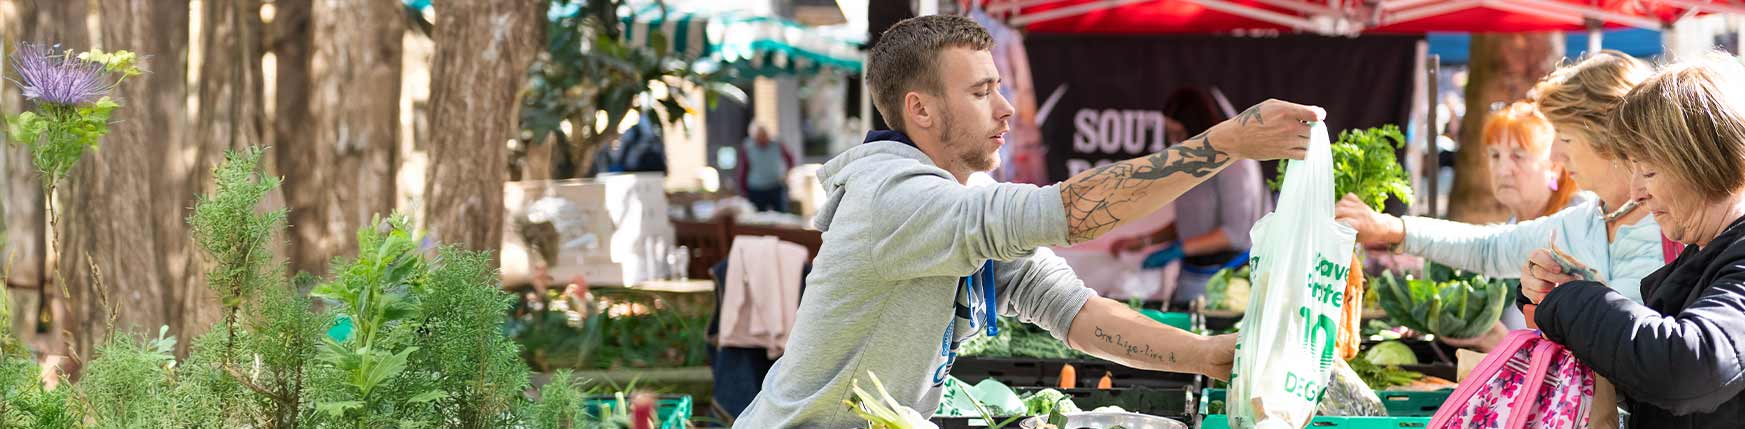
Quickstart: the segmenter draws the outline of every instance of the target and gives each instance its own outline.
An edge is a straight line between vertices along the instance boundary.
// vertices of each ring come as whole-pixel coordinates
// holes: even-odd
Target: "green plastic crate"
[[[689,395],[662,395],[656,399],[656,419],[659,423],[659,429],[685,429],[689,427],[689,421],[693,412],[693,401]],[[583,404],[583,412],[590,415],[601,412],[621,413],[616,408],[620,401],[618,397],[607,395],[585,397]]]
[[[1384,404],[1389,415],[1397,417],[1431,417],[1442,405],[1453,392],[1453,388],[1434,391],[1385,391],[1377,392]]]
[[[1427,427],[1430,421],[1430,417],[1315,417],[1308,426],[1309,428],[1330,429],[1414,429]],[[1201,424],[1200,429],[1230,429],[1226,415],[1206,415]]]

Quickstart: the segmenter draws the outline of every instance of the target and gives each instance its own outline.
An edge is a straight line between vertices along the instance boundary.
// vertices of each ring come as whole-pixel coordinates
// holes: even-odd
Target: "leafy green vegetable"
[[[1207,304],[1207,309],[1216,310],[1230,310],[1241,311],[1246,309],[1251,290],[1250,275],[1251,271],[1249,264],[1238,268],[1226,268],[1219,271],[1208,281],[1206,294]]]
[[[1373,346],[1361,356],[1365,360],[1378,365],[1414,365],[1419,363],[1417,357],[1410,347],[1400,341],[1384,341]]]
[[[1018,321],[1014,318],[1002,316],[998,320],[1000,335],[992,336],[979,335],[960,346],[960,356],[1009,357],[1024,357],[1054,359],[1079,358],[1089,358],[1093,356],[1072,348],[1039,327]]]
[[[1069,396],[1057,390],[1049,388],[1037,392],[1024,399],[1027,414],[1032,416],[1062,413],[1074,413],[1082,411]]]
[[[1403,280],[1391,272],[1385,273],[1374,283],[1380,303],[1386,312],[1400,324],[1417,331],[1450,338],[1468,338],[1476,336],[1489,329],[1500,317],[1503,310],[1513,299],[1510,285],[1502,280],[1487,279],[1482,276],[1459,272],[1432,264],[1426,264],[1426,278],[1407,278]]]
[[[1355,194],[1364,202],[1376,210],[1381,210],[1390,194],[1408,205],[1413,201],[1413,192],[1408,177],[1395,156],[1396,150],[1404,146],[1404,136],[1395,125],[1385,125],[1378,128],[1343,131],[1331,146],[1335,170],[1335,201],[1349,193]],[[1276,191],[1281,187],[1285,171],[1290,162],[1279,164],[1278,176],[1268,184]]]
[[[852,412],[866,420],[869,429],[936,429],[936,426],[913,409],[903,405],[892,398],[874,373],[868,372],[867,376],[876,390],[877,396],[863,389],[860,384],[861,379],[857,377],[851,381],[853,396],[843,402]]]
[[[1363,381],[1367,385],[1372,389],[1383,390],[1393,387],[1407,385],[1423,378],[1423,374],[1402,369],[1396,365],[1378,365],[1366,359],[1353,359],[1347,362]]]

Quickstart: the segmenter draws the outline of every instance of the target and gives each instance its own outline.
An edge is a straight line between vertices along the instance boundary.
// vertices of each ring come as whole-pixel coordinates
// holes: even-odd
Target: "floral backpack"
[[[1508,334],[1498,349],[1489,354],[1448,399],[1433,417],[1429,429],[1496,428],[1500,429],[1555,428],[1587,428],[1596,380],[1594,373],[1563,347],[1542,337],[1537,330],[1518,330]]]

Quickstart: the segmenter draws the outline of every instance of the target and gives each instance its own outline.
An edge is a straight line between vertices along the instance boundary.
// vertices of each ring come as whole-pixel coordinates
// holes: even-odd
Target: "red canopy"
[[[1688,9],[1656,2],[1652,3],[1635,0],[1453,0],[1429,3],[1418,7],[1384,11],[1376,22],[1364,31],[1378,33],[1474,32],[1513,32],[1578,31],[1586,29],[1589,18],[1606,28],[1633,27],[1658,29],[1679,19]]]
[[[1154,1],[1064,0],[1044,3],[1023,9],[1013,24],[1028,24],[1025,29],[1032,32],[1063,33],[1153,34],[1160,33],[1223,33],[1248,30],[1293,31],[1292,27],[1284,24],[1231,13],[1189,1]],[[1281,18],[1308,21],[1295,12],[1252,2],[1243,2],[1241,6],[1273,14]],[[1045,19],[1057,15],[1067,15],[1061,18]],[[1109,7],[1110,3],[1123,5]],[[1083,10],[1083,14],[1072,14]]]
[[[1377,2],[1350,0],[977,0],[992,14],[1034,33],[1158,34],[1163,33],[1238,33],[1250,31],[1310,32],[1326,34],[1460,32],[1522,32],[1583,30],[1592,22],[1604,27],[1636,27],[1658,29],[1690,14],[1718,12],[1745,13],[1745,8],[1724,0],[1384,0]]]

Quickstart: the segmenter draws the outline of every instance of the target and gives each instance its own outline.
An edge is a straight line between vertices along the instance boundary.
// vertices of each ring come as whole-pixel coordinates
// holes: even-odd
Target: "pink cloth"
[[[730,251],[723,287],[718,346],[765,348],[773,360],[784,352],[787,336],[792,328],[799,303],[799,292],[807,251],[804,246],[765,236],[737,236]]]

